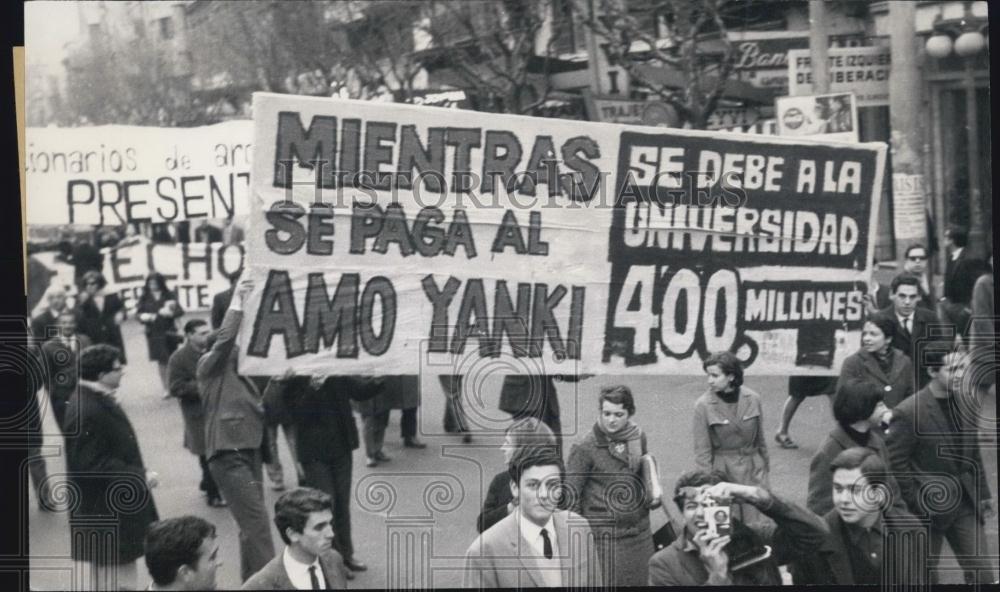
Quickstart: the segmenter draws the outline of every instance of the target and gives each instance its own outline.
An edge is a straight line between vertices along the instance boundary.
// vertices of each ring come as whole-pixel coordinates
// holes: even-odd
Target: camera
[[[705,501],[703,506],[704,512],[704,517],[707,524],[706,530],[710,538],[716,538],[729,535],[731,534],[731,505],[721,503],[716,500],[710,498]]]

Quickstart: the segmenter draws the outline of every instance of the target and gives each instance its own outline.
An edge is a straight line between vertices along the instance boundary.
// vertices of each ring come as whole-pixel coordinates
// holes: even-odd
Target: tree
[[[676,110],[681,121],[697,129],[703,129],[716,108],[734,69],[735,49],[727,37],[727,22],[745,15],[745,7],[726,0],[575,0],[575,9],[584,26],[595,36],[609,62],[623,68],[631,78]],[[651,76],[651,66],[671,70],[679,75],[676,81],[664,82],[662,78]],[[665,37],[659,34],[664,28],[668,32]],[[708,36],[714,43],[704,43]]]
[[[110,35],[97,38],[75,55],[67,60],[67,93],[66,107],[70,113],[72,122],[93,124],[172,125],[197,123],[185,77],[175,76],[171,65],[161,51],[141,38],[123,39]]]
[[[428,6],[426,2],[407,0],[378,0],[363,2],[353,0],[338,5],[340,20],[344,23],[334,35],[335,50],[340,57],[336,71],[341,83],[346,82],[352,76],[358,78],[356,83],[347,85],[352,98],[358,98],[366,87],[372,90],[383,84],[405,102],[412,102],[414,94],[414,81],[424,66],[414,53],[414,35]]]
[[[542,35],[551,7],[547,0],[500,0],[481,2],[446,0],[430,0],[430,16],[422,24],[433,41],[434,48],[427,57],[451,68],[463,88],[486,99],[492,106],[491,110],[520,114],[528,113],[545,102],[551,90],[549,75],[549,59],[553,54],[555,35]]]

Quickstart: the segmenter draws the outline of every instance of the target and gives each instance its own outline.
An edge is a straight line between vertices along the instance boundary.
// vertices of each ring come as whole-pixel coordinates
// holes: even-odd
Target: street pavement
[[[349,584],[353,588],[460,587],[462,556],[476,535],[475,522],[490,479],[503,468],[499,447],[503,434],[476,434],[471,444],[462,444],[460,436],[442,433],[444,398],[436,376],[422,377],[421,437],[429,446],[424,450],[404,449],[399,434],[399,411],[393,411],[384,449],[392,460],[372,469],[366,468],[363,449],[355,450],[352,519],[356,557],[370,568]],[[197,459],[182,447],[183,424],[177,400],[164,398],[154,365],[148,361],[142,327],[128,320],[123,327],[130,362],[119,390],[119,400],[134,425],[147,467],[160,473],[160,484],[152,491],[161,518],[193,513],[214,523],[218,530],[223,565],[218,572],[218,588],[231,589],[240,586],[237,529],[227,509],[208,508],[198,487],[200,475]],[[667,500],[671,497],[676,476],[693,466],[691,419],[694,401],[705,389],[703,377],[628,377],[598,376],[576,383],[558,383],[567,454],[571,442],[591,428],[597,416],[596,397],[601,386],[623,382],[632,388],[637,405],[635,420],[647,433],[650,452],[657,458]],[[787,377],[748,377],[746,384],[762,395],[765,426],[771,453],[771,489],[801,504],[805,502],[809,461],[833,423],[827,397],[809,398],[801,405],[789,433],[801,447],[796,450],[779,449],[773,439],[787,391]],[[28,499],[31,587],[38,590],[69,589],[72,575],[69,531],[66,512],[40,513],[33,492]],[[485,375],[477,394],[480,424],[502,426],[505,415],[496,411],[501,375]],[[45,451],[50,475],[64,471],[62,443],[50,411],[44,410]],[[994,439],[982,447],[993,498],[997,499],[997,453]],[[295,474],[286,442],[282,438],[279,447],[287,485],[295,486]],[[997,519],[986,526],[991,555],[996,556]],[[266,504],[271,514],[276,496],[265,476]],[[943,574],[943,582],[961,583],[961,573],[952,569]],[[150,582],[143,560],[139,560],[140,589]],[[995,418],[995,397],[986,401],[985,416]],[[278,553],[283,546],[273,525],[271,535]],[[957,567],[950,556],[944,565]],[[22,482],[27,483],[26,469],[22,469]]]

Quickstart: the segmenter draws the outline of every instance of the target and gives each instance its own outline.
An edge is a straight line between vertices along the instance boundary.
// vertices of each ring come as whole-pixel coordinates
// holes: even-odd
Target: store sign
[[[735,51],[734,78],[759,88],[772,88],[780,95],[788,94],[789,82],[789,52],[793,50],[808,50],[809,44],[808,31],[762,31],[760,32],[729,32],[728,38]],[[834,35],[829,36],[831,49],[857,45],[864,41],[862,36],[854,34]]]
[[[889,104],[889,81],[891,65],[890,51],[888,47],[849,47],[828,50],[830,93],[854,92],[859,107],[882,106]],[[789,95],[799,96],[812,94],[812,70],[809,49],[790,51],[788,55]]]
[[[809,96],[781,97],[776,100],[777,118],[780,135],[846,142],[859,142],[858,130],[857,109],[854,95],[849,93],[841,93]]]
[[[761,115],[757,109],[749,107],[718,107],[708,119],[706,129],[713,130],[726,129],[730,129],[734,127],[744,127],[751,126],[759,120]]]
[[[603,98],[592,95],[587,102],[590,121],[626,124],[669,127],[674,127],[678,125],[679,119],[675,109],[667,104],[657,101],[644,101],[614,98]]]

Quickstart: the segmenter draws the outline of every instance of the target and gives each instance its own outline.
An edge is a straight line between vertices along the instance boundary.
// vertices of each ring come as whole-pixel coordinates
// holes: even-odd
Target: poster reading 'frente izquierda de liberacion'
[[[501,364],[505,373],[701,374],[701,360],[711,351],[732,350],[754,374],[829,374],[858,346],[885,155],[884,144],[840,144],[492,114],[404,105],[256,94],[253,107],[254,129],[246,267],[255,284],[245,303],[240,340],[241,372],[273,376],[286,370],[346,374],[466,374],[482,364]]]

